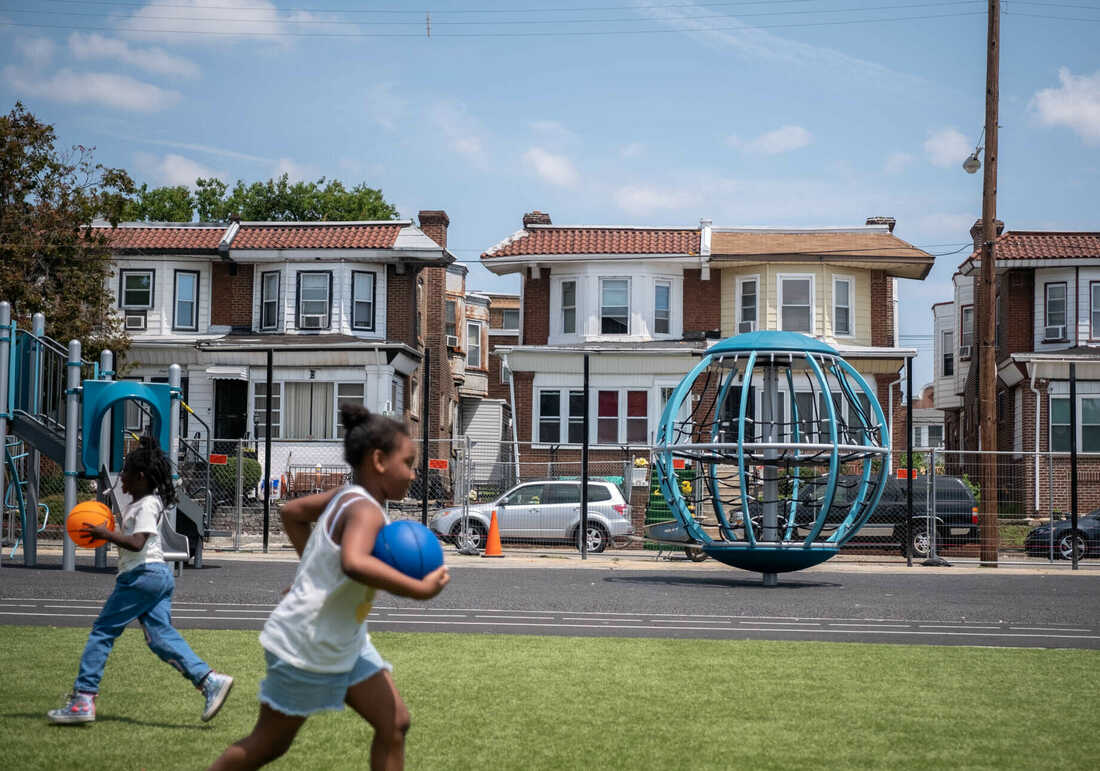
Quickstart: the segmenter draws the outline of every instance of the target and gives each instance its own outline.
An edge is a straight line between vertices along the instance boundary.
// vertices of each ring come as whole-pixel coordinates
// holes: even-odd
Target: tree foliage
[[[9,113],[0,118],[0,299],[9,301],[20,325],[29,327],[33,312],[46,313],[48,336],[64,341],[79,339],[84,345],[85,358],[93,358],[105,347],[121,352],[129,347],[109,292],[103,291],[112,267],[107,233],[87,227],[99,216],[116,224],[127,212],[135,188],[127,172],[93,163],[93,149],[78,145],[65,152],[57,149],[53,127],[39,121],[18,102]]]
[[[196,201],[189,188],[185,185],[160,187],[151,189],[143,183],[129,203],[124,214],[124,219],[134,221],[167,222],[188,222],[192,220]]]

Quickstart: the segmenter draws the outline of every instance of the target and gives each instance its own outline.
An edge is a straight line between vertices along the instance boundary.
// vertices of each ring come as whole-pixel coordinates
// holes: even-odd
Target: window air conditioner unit
[[[125,317],[125,330],[146,330],[146,318],[145,314],[127,314]]]
[[[971,357],[971,352],[972,346],[968,345],[964,345],[959,347],[959,359],[967,359]]]
[[[752,332],[756,331],[756,321],[741,321],[738,326],[738,332],[739,334]]]
[[[1053,326],[1046,326],[1044,332],[1044,339],[1049,340],[1062,340],[1066,338],[1066,325],[1055,325]]]
[[[321,315],[302,315],[300,321],[300,329],[322,329],[325,325],[325,317]]]
[[[446,335],[445,340],[447,348],[459,348],[459,338],[455,335]]]

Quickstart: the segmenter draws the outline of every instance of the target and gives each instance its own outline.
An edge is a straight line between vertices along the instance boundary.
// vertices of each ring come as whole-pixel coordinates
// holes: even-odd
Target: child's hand
[[[413,599],[426,600],[433,598],[440,593],[450,580],[449,573],[445,565],[431,572],[418,582],[418,587],[410,595]]]
[[[108,535],[111,531],[104,527],[97,525],[85,524],[81,529],[81,533],[89,539],[92,540],[110,540]]]

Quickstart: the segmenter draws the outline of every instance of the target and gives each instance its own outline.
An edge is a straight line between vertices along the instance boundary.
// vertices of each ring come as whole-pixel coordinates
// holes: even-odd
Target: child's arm
[[[142,532],[125,535],[117,531],[107,529],[101,526],[85,525],[82,529],[83,533],[92,539],[104,539],[130,551],[138,552],[143,549],[148,538],[148,533]]]
[[[345,513],[346,521],[340,541],[341,547],[341,561],[344,574],[356,581],[398,595],[421,600],[427,600],[437,595],[450,580],[446,567],[441,567],[419,580],[407,576],[372,555],[376,538],[384,523],[382,513],[376,506],[365,501],[359,501],[349,505]]]
[[[343,487],[299,498],[284,503],[279,511],[284,527],[284,531],[300,557],[308,540],[310,533],[310,525],[318,519],[334,496],[343,489]]]

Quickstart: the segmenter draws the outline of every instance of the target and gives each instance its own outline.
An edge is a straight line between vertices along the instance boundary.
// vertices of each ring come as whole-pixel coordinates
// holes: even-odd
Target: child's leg
[[[85,693],[98,693],[98,687],[106,661],[115,641],[129,623],[141,616],[149,608],[150,598],[144,588],[141,574],[136,570],[119,575],[114,588],[94,622],[80,662],[79,673],[74,685],[74,691]]]
[[[261,703],[259,718],[252,732],[226,749],[210,767],[208,771],[228,771],[232,769],[257,769],[283,755],[290,747],[299,729],[306,719],[305,717],[285,715]]]
[[[371,677],[348,688],[345,699],[346,703],[374,727],[374,737],[371,748],[371,768],[375,771],[383,769],[403,769],[405,736],[410,726],[410,715],[388,671],[383,670]]]
[[[154,604],[139,618],[144,630],[147,645],[157,656],[177,669],[197,687],[212,668],[197,656],[171,623],[171,599],[174,588],[174,580],[171,574],[171,567],[158,565],[155,569],[158,590]]]

